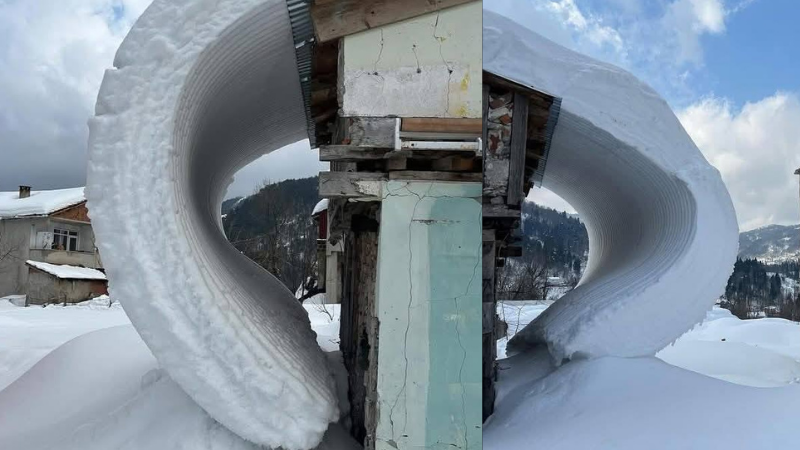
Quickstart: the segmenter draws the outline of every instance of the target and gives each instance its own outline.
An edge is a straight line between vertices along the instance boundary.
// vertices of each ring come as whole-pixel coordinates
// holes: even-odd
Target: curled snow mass
[[[738,228],[732,202],[717,170],[704,159],[665,101],[650,88],[625,71],[562,48],[507,18],[484,11],[484,69],[562,98],[561,113],[553,136],[543,186],[560,195],[578,211],[589,232],[590,251],[588,265],[579,286],[559,300],[512,340],[508,349],[519,349],[545,341],[556,360],[579,357],[652,355],[700,321],[723,291],[737,254]]]
[[[90,157],[87,190],[88,206],[114,297],[120,300],[140,335],[169,375],[209,414],[235,433],[257,444],[290,449],[308,449],[319,443],[329,424],[338,418],[334,381],[301,305],[279,281],[230,246],[221,230],[219,207],[226,189],[236,171],[259,156],[308,136],[287,6],[284,0],[156,0],[142,15],[116,53],[115,68],[106,72],[96,105],[96,117],[90,121]]]

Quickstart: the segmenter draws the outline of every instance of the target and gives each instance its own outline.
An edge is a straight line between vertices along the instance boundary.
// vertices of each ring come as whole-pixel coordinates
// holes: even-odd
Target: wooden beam
[[[439,132],[427,132],[405,131],[401,131],[400,134],[401,139],[414,140],[434,140],[457,141],[462,141],[475,140],[480,136],[473,133],[461,133]]]
[[[513,91],[519,91],[530,97],[534,103],[544,105],[547,110],[552,103],[554,97],[547,93],[535,89],[531,87],[520,84],[499,76],[487,71],[483,71],[483,83]]]
[[[521,257],[523,253],[522,248],[518,246],[503,246],[498,251],[498,257]]]
[[[478,161],[474,158],[455,156],[449,156],[431,161],[431,168],[436,171],[445,171],[470,172],[474,170],[476,165],[475,162]]]
[[[431,181],[469,182],[482,182],[482,173],[458,172],[447,172],[425,171],[394,171],[389,173],[389,180],[408,180]]]
[[[492,218],[499,219],[504,219],[519,220],[521,216],[521,211],[517,209],[512,209],[507,206],[509,205],[499,204],[483,204],[483,217],[488,219]]]
[[[484,153],[488,145],[488,118],[489,108],[490,90],[488,84],[483,84],[482,89],[482,109],[483,107],[482,116],[482,132],[481,137],[483,145],[482,153]]]
[[[482,119],[478,118],[473,119],[469,118],[403,118],[401,121],[401,132],[430,132],[453,133],[466,133],[477,137],[481,135],[482,129]]]
[[[527,142],[528,108],[528,97],[517,90],[514,94],[514,102],[511,133],[510,160],[507,199],[507,204],[514,206],[520,205],[523,200],[523,190],[525,161]]]
[[[379,198],[381,190],[381,181],[387,180],[384,173],[364,172],[320,172],[319,177],[319,196],[325,198]]]
[[[319,147],[319,157],[320,161],[352,161],[375,160],[381,160],[392,150],[367,147],[363,147],[348,145],[324,145]]]
[[[475,0],[406,0],[402,1],[392,0],[316,0],[311,7],[310,11],[318,42],[325,42],[362,31],[386,25],[458,5],[469,3]]]

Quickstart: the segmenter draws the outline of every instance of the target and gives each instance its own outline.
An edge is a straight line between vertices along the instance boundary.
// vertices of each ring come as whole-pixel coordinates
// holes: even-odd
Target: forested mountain
[[[221,212],[223,216],[227,215],[236,205],[239,201],[243,199],[243,197],[236,197],[225,200],[222,204],[221,207]]]
[[[540,206],[526,200],[523,204],[522,214],[523,258],[539,260],[545,262],[550,276],[558,276],[564,278],[568,278],[572,276],[579,277],[585,265],[589,250],[588,235],[584,225],[577,217],[545,207]]]
[[[562,293],[577,283],[585,267],[588,254],[588,236],[584,225],[577,217],[526,201],[523,203],[521,231],[519,235],[523,249],[523,257],[506,259],[505,264],[496,274],[498,295],[503,299],[548,299],[555,290]]]
[[[741,233],[739,241],[740,246],[739,253],[741,258],[756,258],[763,262],[771,264],[800,259],[800,225],[785,226],[781,225],[770,225],[753,230]]]
[[[734,266],[733,273],[729,279],[721,305],[730,310],[741,319],[756,317],[762,313],[794,320],[800,319],[800,295],[796,289],[797,272],[798,266],[797,262],[789,262],[774,266],[768,266],[756,259],[744,259],[738,258]]]
[[[247,256],[268,270],[280,280],[293,292],[310,276],[315,273],[316,261],[316,240],[318,231],[311,218],[311,213],[318,200],[318,184],[317,177],[293,180],[287,180],[272,184],[267,183],[254,195],[240,199],[229,199],[222,204],[229,209],[223,218],[223,227],[228,240]]]
[[[228,239],[242,252],[274,274],[292,291],[315,273],[317,230],[310,215],[319,198],[317,177],[264,185],[257,193],[249,197],[228,199],[223,204],[223,226]],[[584,225],[577,217],[526,201],[523,205],[520,239],[524,255],[519,258],[507,258],[505,266],[497,272],[498,294],[505,299],[545,299],[553,289],[565,290],[577,283],[586,265],[589,247],[588,236]],[[741,252],[727,286],[721,304],[743,318],[765,313],[797,319],[800,314],[800,304],[797,299],[800,267],[797,260],[786,257],[796,245],[797,227],[770,226],[740,234]],[[751,253],[773,255],[765,261],[751,257]]]

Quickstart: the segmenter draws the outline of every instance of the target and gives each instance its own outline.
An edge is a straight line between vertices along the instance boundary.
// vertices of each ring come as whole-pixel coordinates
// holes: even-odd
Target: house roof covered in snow
[[[44,216],[80,203],[85,201],[84,191],[83,187],[76,188],[41,191],[31,191],[29,197],[21,198],[18,191],[4,192],[0,192],[0,219],[33,216]]]
[[[329,200],[327,199],[321,199],[315,206],[313,210],[311,215],[314,216],[328,209]]]
[[[65,265],[59,265],[36,261],[29,260],[25,263],[35,268],[50,274],[60,279],[79,280],[97,280],[106,281],[107,279],[104,273],[96,269]]]

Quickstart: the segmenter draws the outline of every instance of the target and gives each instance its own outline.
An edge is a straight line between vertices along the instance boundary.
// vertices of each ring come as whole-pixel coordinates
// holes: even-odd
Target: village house
[[[42,191],[33,191],[27,186],[20,186],[19,191],[9,192],[0,192],[0,296],[27,294],[27,304],[66,303],[80,302],[107,292],[107,282],[94,241],[94,235],[87,211],[83,188]]]

